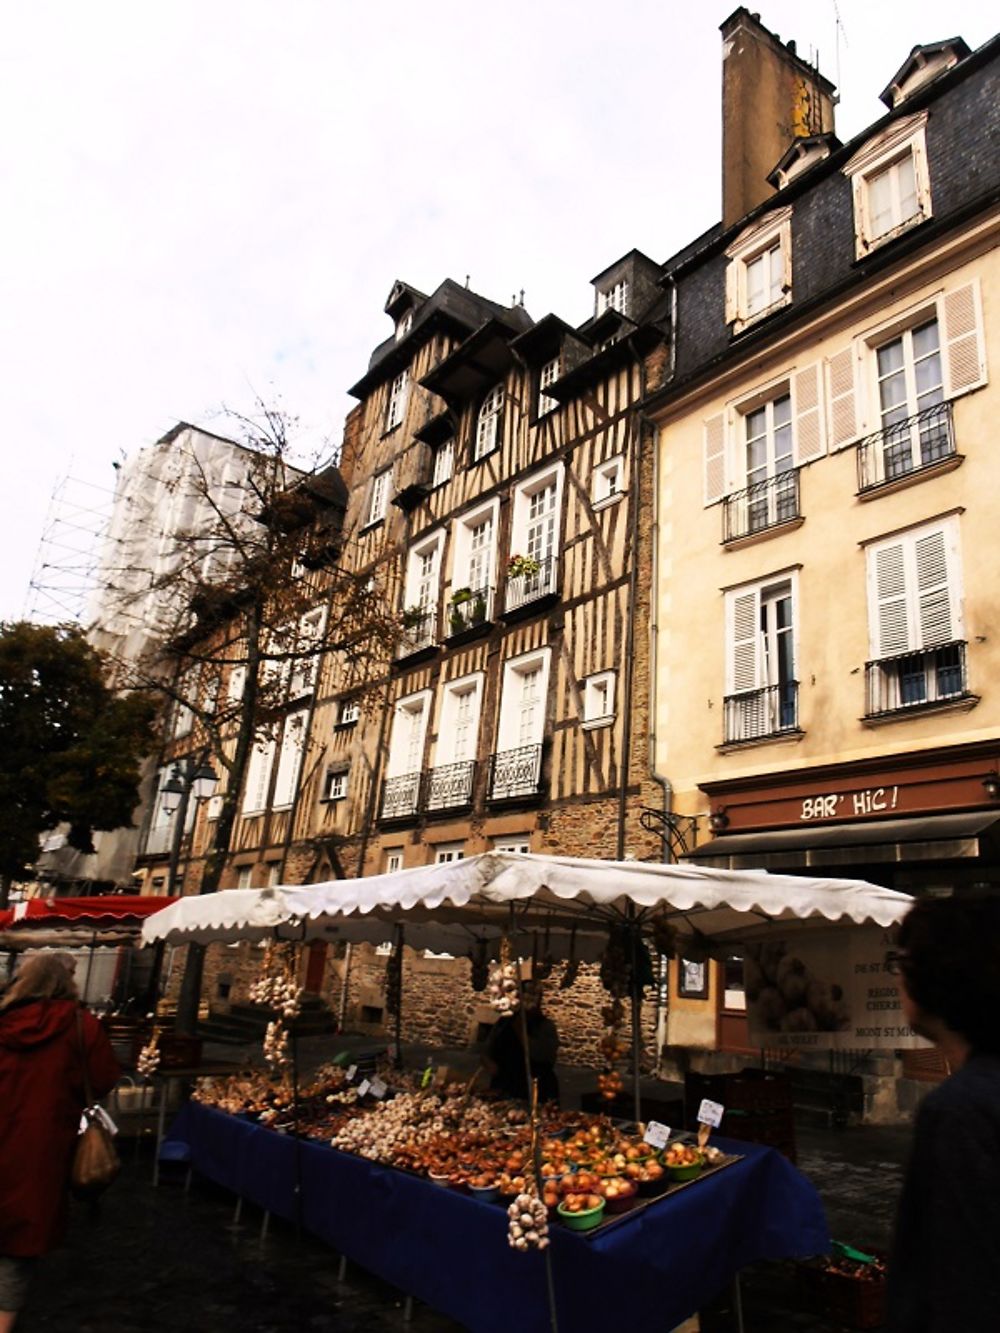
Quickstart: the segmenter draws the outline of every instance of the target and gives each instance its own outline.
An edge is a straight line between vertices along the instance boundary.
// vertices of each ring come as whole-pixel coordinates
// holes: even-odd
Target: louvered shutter
[[[793,388],[795,411],[794,441],[796,465],[800,465],[811,462],[823,455],[825,448],[820,398],[820,369],[817,363],[794,374]]]
[[[954,397],[978,387],[986,382],[986,365],[977,287],[971,283],[946,294],[943,301],[945,360],[945,397]]]
[[[287,715],[282,736],[273,801],[273,808],[278,809],[288,807],[293,803],[304,744],[305,730],[305,710]]]
[[[227,688],[227,700],[232,703],[242,700],[245,691],[247,674],[247,668],[241,664],[233,667],[230,673]]]
[[[268,787],[276,748],[275,740],[271,738],[262,748],[258,742],[253,745],[247,766],[242,807],[242,814],[252,814],[261,812],[266,808]]]
[[[917,599],[917,619],[920,641],[917,646],[926,648],[950,642],[956,637],[953,627],[952,596],[949,581],[949,566],[945,532],[940,529],[918,538],[914,543]]]
[[[730,653],[732,693],[739,693],[760,688],[760,613],[759,590],[755,589],[731,595],[730,616]]]
[[[725,415],[721,413],[704,422],[704,501],[706,506],[718,502],[726,494]]]
[[[873,563],[874,629],[873,656],[879,659],[888,658],[912,649],[907,591],[905,542],[901,541],[875,550]]]
[[[727,265],[725,276],[725,320],[726,324],[732,324],[737,320],[739,313],[738,280],[739,263],[731,259]]]
[[[829,436],[831,449],[836,450],[844,447],[855,439],[859,433],[855,379],[854,348],[852,344],[830,358],[827,364],[830,411],[830,427]]]

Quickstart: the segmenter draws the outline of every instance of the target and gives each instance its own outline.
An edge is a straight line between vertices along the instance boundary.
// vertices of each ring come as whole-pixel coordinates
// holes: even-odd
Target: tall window
[[[508,611],[554,592],[557,585],[557,550],[559,531],[559,506],[561,491],[561,473],[554,469],[521,483],[514,493],[505,607]]]
[[[454,467],[454,439],[449,439],[444,441],[435,448],[433,456],[432,486],[437,487],[452,478]]]
[[[931,215],[932,206],[925,137],[927,112],[923,111],[907,117],[896,119],[862,145],[842,169],[851,182],[853,195],[856,257],[860,257]]]
[[[409,393],[409,370],[403,370],[393,380],[390,384],[386,410],[385,429],[388,432],[403,422]]]
[[[915,164],[912,150],[908,150],[901,158],[867,177],[868,205],[872,239],[876,240],[915,218],[920,210],[918,195]]]
[[[508,661],[504,666],[497,737],[489,794],[494,800],[537,792],[541,773],[541,758],[545,727],[545,712],[550,653],[547,649]]]
[[[748,531],[754,532],[795,517],[797,510],[793,471],[793,438],[790,394],[787,393],[747,413],[744,419],[746,481],[748,489]]]
[[[489,513],[469,528],[469,540],[468,586],[474,591],[487,589],[490,585],[492,570],[493,548],[493,514]]]
[[[525,549],[527,555],[540,563],[547,560],[554,554],[556,523],[556,482],[553,480],[531,494],[528,503]]]
[[[627,280],[622,279],[606,291],[599,291],[597,295],[597,313],[602,315],[607,309],[612,309],[623,315],[628,315],[629,299],[629,286]]]
[[[368,512],[366,523],[371,525],[384,519],[387,511],[390,471],[386,469],[374,475],[372,480]]]
[[[796,678],[794,588],[791,579],[734,590],[727,595],[727,695],[725,703],[725,743],[731,743],[762,738],[797,728],[797,682]]]
[[[742,232],[726,251],[728,262],[725,273],[726,322],[732,325],[733,332],[738,333],[747,325],[790,302],[792,296],[791,205],[771,210]]]
[[[780,302],[783,294],[784,280],[784,264],[780,242],[777,242],[746,263],[746,313],[749,318],[763,312]]]
[[[932,319],[880,346],[876,352],[884,479],[890,480],[945,457],[951,450],[948,422],[944,414],[930,410],[943,401],[943,377],[938,322]]]
[[[501,430],[504,398],[504,386],[498,383],[486,396],[481,405],[477,418],[474,449],[474,460],[479,460],[494,450],[499,444]]]
[[[542,366],[539,373],[538,415],[542,415],[552,410],[558,406],[557,400],[549,396],[545,391],[559,377],[560,367],[560,358],[557,356]]]

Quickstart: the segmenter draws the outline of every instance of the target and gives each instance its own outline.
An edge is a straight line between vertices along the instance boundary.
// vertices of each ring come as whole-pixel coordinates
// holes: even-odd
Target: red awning
[[[76,925],[94,928],[113,926],[139,925],[147,917],[176,901],[173,897],[134,895],[111,895],[75,898],[36,897],[15,905],[0,912],[0,931],[60,927]]]

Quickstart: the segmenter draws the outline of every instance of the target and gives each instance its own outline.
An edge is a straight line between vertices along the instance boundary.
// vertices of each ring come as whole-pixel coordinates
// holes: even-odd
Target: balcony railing
[[[537,562],[539,568],[530,572],[509,574],[506,582],[505,601],[505,610],[509,612],[556,591],[557,567],[557,557],[551,556]]]
[[[956,451],[951,402],[936,404],[906,419],[884,428],[862,440],[857,447],[858,492],[864,492],[918,472],[954,455]]]
[[[873,718],[924,708],[968,695],[965,641],[954,641],[917,652],[898,655],[866,663],[866,717]]]
[[[536,744],[493,754],[490,758],[489,799],[498,800],[536,795],[539,789],[541,777],[542,745]]]
[[[799,493],[799,473],[797,469],[789,469],[728,496],[724,502],[723,517],[723,542],[732,542],[794,520],[801,516]]]
[[[381,808],[381,818],[386,819],[404,818],[415,814],[419,811],[422,773],[418,771],[386,779],[383,785]]]
[[[416,607],[406,610],[403,614],[403,628],[396,654],[397,658],[403,658],[434,645],[437,640],[437,604],[424,607]]]
[[[798,729],[797,697],[798,693],[798,681],[790,681],[729,696],[724,699],[724,744],[731,744],[767,738]]]
[[[424,803],[425,807],[429,811],[463,807],[471,804],[472,800],[476,765],[474,760],[435,767],[426,776]]]
[[[491,587],[474,590],[464,589],[453,596],[449,606],[447,631],[449,635],[457,635],[464,631],[486,623],[490,620],[492,612],[493,592]]]

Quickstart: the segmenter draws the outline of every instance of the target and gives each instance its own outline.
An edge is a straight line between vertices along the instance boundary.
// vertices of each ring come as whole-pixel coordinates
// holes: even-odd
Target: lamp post
[[[161,809],[173,822],[168,873],[167,890],[169,896],[177,896],[179,863],[191,797],[199,804],[209,799],[214,794],[219,777],[203,755],[200,759],[190,756],[174,763],[171,774],[160,793]],[[186,971],[178,1004],[178,1016],[188,1014],[191,1006],[190,988]],[[151,998],[155,1000],[163,949],[162,943],[157,946],[159,953],[155,960],[151,985]],[[189,1021],[192,1031],[197,1019],[198,991],[195,992],[193,1018]],[[199,969],[196,986],[199,992],[201,978]]]

